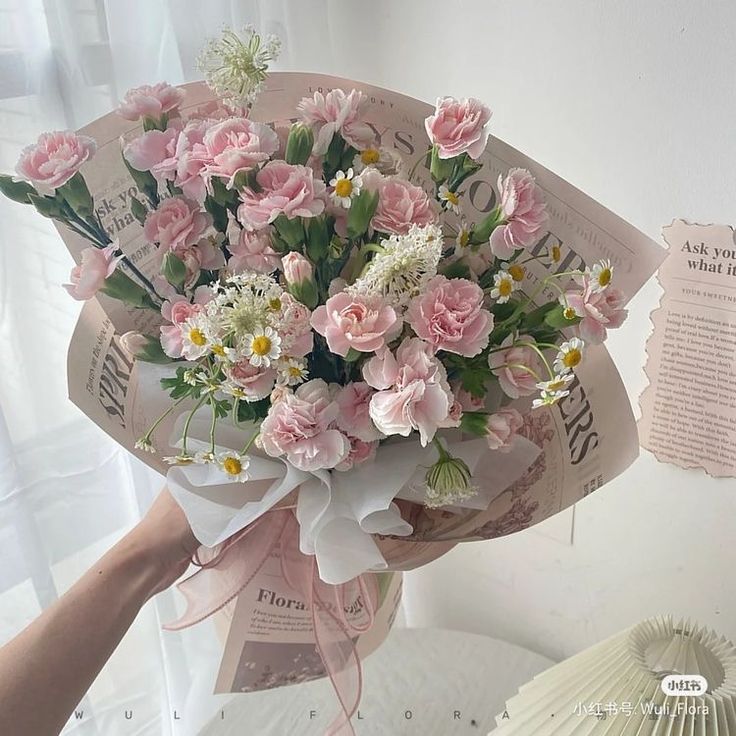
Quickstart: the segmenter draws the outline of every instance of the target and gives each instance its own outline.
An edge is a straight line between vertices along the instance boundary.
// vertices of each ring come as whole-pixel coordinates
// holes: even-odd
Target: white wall
[[[430,101],[440,94],[475,95],[494,108],[493,132],[590,194],[654,238],[676,216],[704,222],[736,222],[736,79],[736,3],[731,0],[518,0],[512,3],[493,0],[385,0],[371,4],[372,20],[361,30],[375,35],[378,66],[357,57],[345,60],[344,75],[368,72],[366,79]],[[407,576],[407,617],[410,625],[440,625],[499,636],[560,659],[646,616],[662,612],[690,615],[736,640],[736,581],[733,576],[736,479],[715,480],[698,471],[685,471],[658,463],[646,452],[628,472],[576,507],[574,545],[564,541],[570,519],[557,519],[505,539],[463,545],[432,565]],[[646,382],[642,369],[649,311],[657,304],[658,288],[653,281],[633,300],[630,321],[610,340],[610,348],[635,403]]]

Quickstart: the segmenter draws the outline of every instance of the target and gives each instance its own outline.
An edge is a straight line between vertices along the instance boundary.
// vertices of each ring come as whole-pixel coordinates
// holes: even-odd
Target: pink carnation
[[[363,373],[366,382],[379,390],[372,396],[369,407],[369,413],[377,429],[385,434],[407,436],[415,429],[419,432],[421,445],[425,446],[434,436],[437,429],[448,422],[454,400],[448,383],[444,366],[434,357],[432,347],[418,338],[406,338],[399,347],[394,358],[387,349],[383,354],[374,357],[365,364]]]
[[[582,291],[578,292],[569,291],[559,300],[565,305],[572,307],[576,315],[582,319],[578,326],[580,336],[583,340],[592,344],[599,344],[605,341],[608,329],[620,327],[628,315],[628,310],[624,309],[625,296],[621,290],[610,286],[601,291],[595,291],[587,279],[584,279]]]
[[[503,452],[507,452],[511,450],[514,438],[522,427],[524,423],[522,416],[517,410],[509,407],[501,409],[487,417],[486,429],[487,429],[486,439],[490,449]]]
[[[232,187],[236,174],[246,171],[268,160],[277,149],[279,144],[277,135],[268,125],[251,121],[247,118],[231,118],[211,126],[204,135],[203,143],[209,162],[204,172],[208,178],[215,176],[224,179],[228,188]]]
[[[312,98],[304,97],[297,107],[303,121],[315,129],[316,134],[313,154],[318,156],[326,153],[335,133],[339,133],[346,142],[358,150],[362,150],[371,146],[375,141],[376,135],[372,128],[362,120],[368,104],[368,96],[357,90],[353,90],[347,95],[342,89],[333,89],[325,95],[317,91]]]
[[[196,244],[211,223],[211,217],[200,210],[199,205],[183,197],[170,197],[162,201],[157,209],[152,211],[147,215],[143,229],[144,236],[148,242],[160,244],[161,255],[168,251],[181,249]]]
[[[123,156],[133,168],[139,171],[149,171],[159,183],[175,179],[178,162],[177,157],[177,144],[180,131],[175,127],[169,127],[165,131],[153,130],[145,132],[126,145],[123,151]]]
[[[490,239],[491,250],[497,258],[506,259],[512,257],[515,251],[532,245],[542,236],[547,219],[546,206],[543,193],[531,174],[525,169],[516,168],[509,171],[505,179],[499,176],[498,185],[500,192],[500,208],[504,223],[493,230]]]
[[[175,110],[181,102],[184,96],[184,90],[172,86],[165,82],[161,82],[154,85],[145,85],[128,90],[117,112],[124,118],[131,121],[136,121],[142,118],[160,119],[163,114]]]
[[[304,357],[313,351],[313,333],[310,325],[311,311],[303,304],[286,292],[280,296],[282,307],[279,333],[282,338],[282,353],[291,357]]]
[[[247,401],[257,401],[268,397],[274,387],[276,376],[276,370],[272,368],[267,368],[252,366],[249,360],[245,359],[223,369],[230,382],[242,390]]]
[[[313,379],[299,386],[295,392],[284,391],[278,401],[271,405],[268,414],[261,424],[260,443],[265,452],[272,457],[286,456],[287,461],[300,470],[311,471],[322,469],[332,469],[346,459],[350,451],[350,442],[344,434],[331,426],[339,414],[339,407],[331,397],[328,385],[321,379]]]
[[[379,199],[376,211],[371,221],[371,225],[375,230],[386,233],[402,235],[408,233],[412,225],[422,227],[437,222],[437,216],[424,189],[398,177],[383,177],[375,169],[363,175],[363,182],[366,189],[378,191]]]
[[[291,251],[281,258],[281,266],[286,283],[291,286],[297,286],[306,281],[312,280],[313,274],[313,267],[311,262],[303,255],[295,251]]]
[[[472,98],[459,100],[450,97],[438,98],[434,114],[425,119],[426,132],[433,145],[437,146],[439,159],[451,159],[466,152],[471,159],[478,159],[485,149],[489,133],[487,126],[492,114],[489,108],[477,99]]]
[[[534,349],[527,345],[535,343],[534,338],[521,334],[515,341],[513,335],[509,335],[500,345],[506,349],[490,351],[488,362],[493,374],[497,376],[501,389],[510,397],[514,399],[534,393],[536,389],[536,385],[540,380],[541,363],[539,356]],[[521,345],[513,345],[514,342],[525,343]]]
[[[345,357],[351,348],[360,352],[374,352],[386,345],[386,336],[396,324],[397,316],[392,307],[384,303],[382,299],[370,298],[360,295],[353,296],[346,292],[340,292],[327,300],[326,304],[319,306],[312,314],[311,325],[320,334],[326,338],[329,348],[332,352]]]
[[[281,264],[281,257],[272,249],[269,231],[250,231],[240,228],[237,243],[229,246],[231,257],[228,261],[228,269],[234,273],[239,273],[243,271],[251,271],[268,274],[277,270]]]
[[[103,248],[86,248],[81,251],[81,263],[73,268],[70,275],[70,284],[62,285],[74,299],[79,301],[91,299],[104,285],[105,280],[112,275],[123,255],[115,255],[119,249],[118,243],[115,242]]]
[[[374,458],[378,447],[378,441],[368,442],[355,437],[348,437],[350,444],[350,450],[347,456],[342,462],[335,466],[335,470],[340,471],[347,471],[351,469],[355,466]]]
[[[183,346],[181,326],[189,319],[202,311],[203,305],[210,301],[213,295],[211,289],[206,286],[200,286],[195,291],[191,302],[187,297],[177,294],[173,295],[162,304],[161,311],[162,317],[171,324],[160,326],[160,337],[162,348],[169,357],[176,358],[182,357]]]
[[[312,169],[299,165],[291,165],[281,161],[272,161],[264,166],[255,177],[261,191],[256,192],[246,187],[241,193],[242,203],[238,209],[238,219],[247,229],[254,230],[265,228],[282,214],[291,219],[298,217],[313,217],[322,213],[325,208],[324,195],[327,188],[323,181],[314,178]]]
[[[198,202],[203,202],[207,194],[205,173],[207,165],[211,162],[211,158],[203,143],[205,134],[214,121],[208,120],[190,119],[181,131],[176,141],[174,159],[176,164],[175,179],[175,184],[181,188],[185,196]]]
[[[69,131],[56,131],[41,134],[36,143],[23,149],[16,165],[16,172],[19,177],[32,183],[41,194],[50,194],[57,188],[62,186],[78,172],[82,165],[93,157],[97,148],[96,143],[92,138]]]
[[[407,312],[407,320],[418,336],[433,345],[436,350],[442,350],[468,357],[473,357],[487,347],[490,333],[494,323],[492,314],[483,308],[484,292],[478,285],[468,280],[459,278],[450,280],[443,276],[436,276],[428,284],[425,292],[417,296],[410,302]]]
[[[369,408],[370,400],[375,392],[367,383],[358,381],[350,383],[342,387],[335,398],[339,408],[339,414],[336,421],[337,427],[347,434],[366,442],[370,442],[382,438],[382,433],[377,430],[370,417]]]

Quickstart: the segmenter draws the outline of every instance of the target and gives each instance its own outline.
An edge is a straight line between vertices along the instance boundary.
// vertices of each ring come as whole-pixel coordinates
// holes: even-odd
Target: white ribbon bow
[[[204,546],[213,547],[252,523],[298,488],[296,515],[300,526],[300,548],[303,553],[315,556],[321,580],[331,584],[345,583],[363,572],[386,570],[387,564],[373,538],[373,534],[406,536],[412,533],[413,527],[401,517],[395,498],[422,501],[413,487],[421,482],[428,468],[438,457],[435,449],[404,441],[379,446],[375,459],[345,472],[320,470],[312,472],[301,471],[283,460],[266,457],[256,451],[249,453],[248,481],[234,484],[215,464],[172,466],[167,475],[168,487],[186,515],[196,537]],[[539,454],[539,447],[518,436],[510,453],[491,452],[483,438],[448,443],[450,453],[466,462],[480,491],[470,499],[458,503],[457,507],[485,509],[493,499],[519,478]],[[189,449],[208,449],[209,419],[195,415],[189,430]],[[243,430],[222,424],[218,430],[218,450],[242,447]],[[175,428],[174,437],[181,437]]]

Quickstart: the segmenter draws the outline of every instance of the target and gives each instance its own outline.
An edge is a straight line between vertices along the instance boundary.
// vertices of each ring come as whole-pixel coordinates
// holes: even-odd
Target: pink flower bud
[[[313,278],[313,268],[311,262],[302,255],[292,250],[281,259],[282,268],[286,281],[288,285],[298,285]]]

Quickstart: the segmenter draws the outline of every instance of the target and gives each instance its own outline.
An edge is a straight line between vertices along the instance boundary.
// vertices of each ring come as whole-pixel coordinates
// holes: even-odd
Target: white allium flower
[[[490,294],[491,298],[495,299],[500,304],[508,302],[511,295],[516,288],[516,284],[511,274],[507,271],[501,271],[494,275],[494,284]]]
[[[261,90],[267,76],[269,63],[277,58],[280,52],[281,42],[277,37],[270,35],[262,38],[252,26],[247,26],[242,33],[242,38],[229,28],[224,28],[219,39],[208,39],[197,60],[198,69],[202,72],[209,87],[217,94],[234,105],[246,107],[252,104]]]
[[[564,374],[568,373],[577,366],[582,361],[584,344],[583,340],[577,337],[574,337],[560,345],[553,367],[557,374]]]
[[[458,193],[451,190],[449,188],[446,184],[442,184],[439,189],[438,194],[439,199],[446,210],[449,210],[456,214],[460,214],[460,197]]]
[[[337,171],[334,178],[329,181],[330,185],[333,189],[331,193],[331,197],[334,203],[345,208],[350,208],[353,198],[359,195],[361,191],[362,183],[360,176],[355,176],[353,169],[349,168],[346,172],[341,170]]]
[[[270,367],[271,363],[277,360],[281,353],[281,338],[275,330],[269,326],[264,329],[257,331],[252,334],[245,335],[242,341],[242,347],[244,355],[249,359],[250,364],[256,367]]]
[[[407,235],[393,235],[381,242],[382,252],[376,254],[361,277],[349,289],[350,293],[366,295],[382,295],[393,307],[405,307],[412,298],[423,291],[429,281],[436,275],[443,248],[442,234],[440,228],[434,225],[422,227],[413,224]]]

